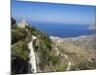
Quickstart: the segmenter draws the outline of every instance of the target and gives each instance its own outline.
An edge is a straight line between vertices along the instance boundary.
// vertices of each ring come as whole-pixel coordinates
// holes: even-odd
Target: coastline
[[[50,36],[50,39],[60,39],[58,40],[62,39],[60,40],[70,39],[81,38],[92,37],[96,37],[96,34],[93,34],[89,35],[84,35],[73,37],[66,37],[62,38],[64,37],[54,36]]]

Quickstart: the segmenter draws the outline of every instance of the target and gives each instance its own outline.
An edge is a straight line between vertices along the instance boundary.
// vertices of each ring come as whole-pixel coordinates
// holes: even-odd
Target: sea
[[[64,24],[50,23],[33,23],[32,21],[31,25],[41,31],[49,35],[50,36],[62,37],[63,38],[76,37],[81,36],[92,35],[96,34],[96,30],[89,29],[89,25],[75,24]]]

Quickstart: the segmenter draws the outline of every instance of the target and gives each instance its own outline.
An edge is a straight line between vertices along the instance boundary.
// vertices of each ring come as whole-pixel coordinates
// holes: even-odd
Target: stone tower
[[[24,28],[29,25],[28,24],[26,21],[26,20],[23,19],[18,25],[18,27]]]

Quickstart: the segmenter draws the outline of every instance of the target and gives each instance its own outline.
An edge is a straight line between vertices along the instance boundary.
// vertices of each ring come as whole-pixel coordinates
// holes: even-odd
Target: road
[[[58,49],[59,48],[55,48],[57,52],[56,52],[58,56],[60,54],[62,56],[69,61],[66,63],[68,65],[66,69],[66,71],[69,71],[72,64],[69,59],[68,55],[65,54],[60,52]]]
[[[37,73],[37,72],[36,59],[34,50],[33,45],[34,38],[35,39],[37,38],[34,36],[32,36],[32,40],[28,43],[28,47],[30,51],[30,56],[29,54],[30,59],[29,63],[31,64],[31,72],[33,73]]]

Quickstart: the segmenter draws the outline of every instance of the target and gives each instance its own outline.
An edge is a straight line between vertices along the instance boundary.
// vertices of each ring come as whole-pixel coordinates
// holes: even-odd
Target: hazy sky
[[[46,3],[30,2],[24,2],[16,1],[18,2],[13,1],[12,4],[12,17],[13,17],[17,20],[25,19],[29,21],[42,22],[52,22],[57,23],[76,24],[85,24],[94,25],[95,23],[96,11],[96,7],[94,6],[87,6],[79,5],[63,4],[56,4]]]

